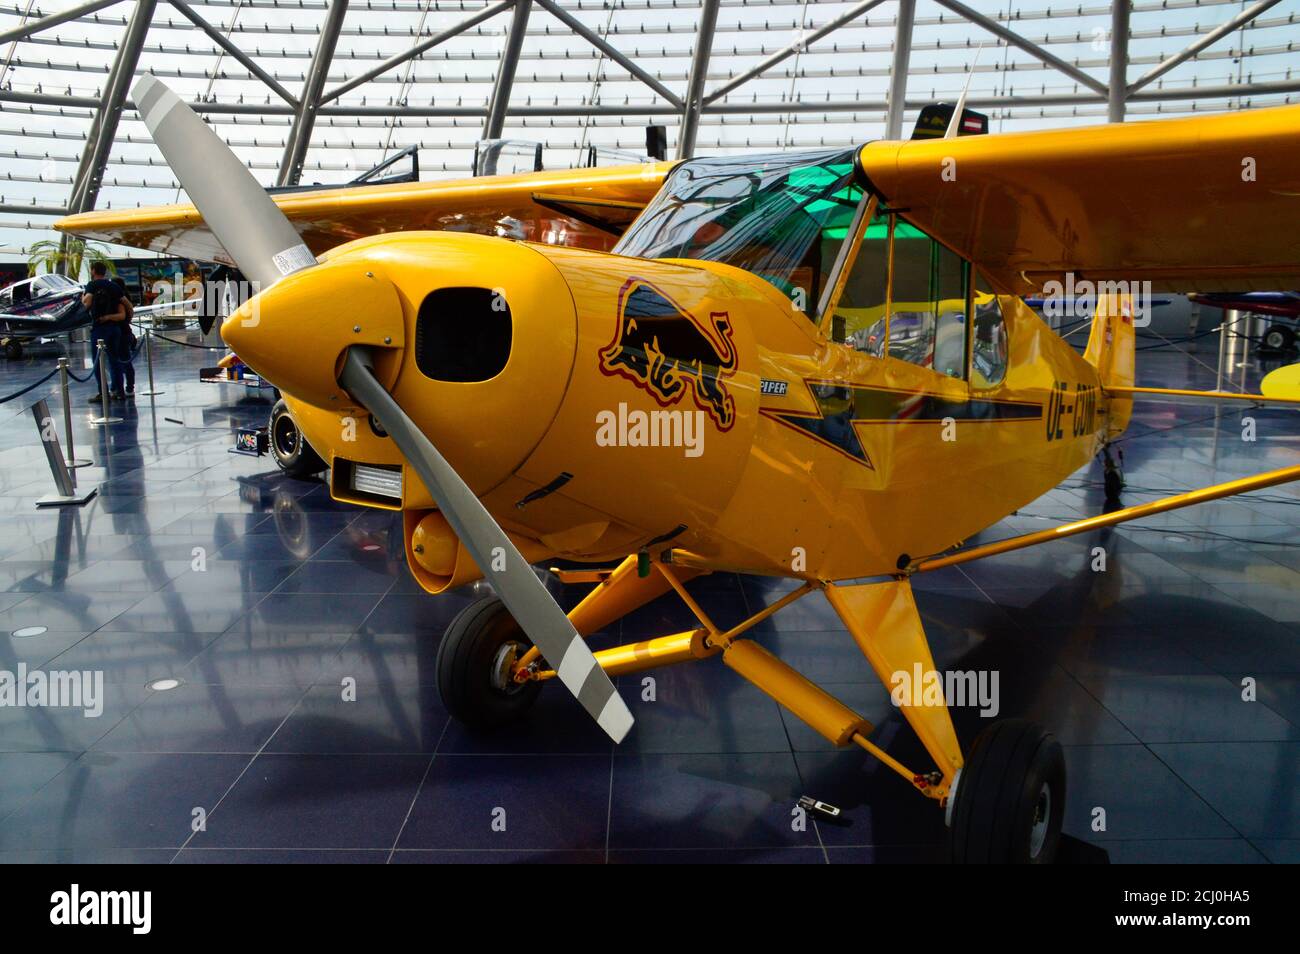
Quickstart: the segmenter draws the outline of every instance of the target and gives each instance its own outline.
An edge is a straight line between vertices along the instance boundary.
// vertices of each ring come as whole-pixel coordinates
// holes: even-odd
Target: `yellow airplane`
[[[403,512],[408,567],[435,594],[486,576],[497,595],[469,606],[449,627],[439,647],[437,681],[449,712],[471,726],[500,726],[522,717],[545,682],[558,679],[617,742],[634,722],[609,676],[717,656],[837,746],[860,745],[944,811],[956,861],[1052,861],[1065,807],[1065,766],[1060,744],[1038,725],[1011,720],[994,724],[963,749],[941,693],[894,693],[934,765],[906,767],[875,744],[868,721],[748,638],[755,626],[798,600],[820,593],[887,686],[897,689],[900,674],[936,675],[910,584],[912,575],[1300,477],[1298,465],[980,547],[961,544],[1106,452],[1140,397],[1297,406],[1300,396],[1158,391],[1134,386],[1135,305],[1123,281],[1184,290],[1296,287],[1300,274],[1300,106],[1197,119],[943,140],[870,143],[859,148],[269,197],[208,127],[156,78],[144,76],[133,94],[142,118],[195,205],[77,215],[58,224],[65,232],[235,263],[262,290],[223,324],[223,337],[247,364],[280,387],[306,437],[329,463],[335,499]],[[1090,339],[1082,357],[1018,299],[1071,272],[1100,284]],[[797,586],[745,620],[711,620],[686,584],[711,570],[792,578]],[[697,626],[592,654],[582,639],[671,590],[693,611]],[[554,558],[610,568],[559,572],[565,582],[592,582],[591,594],[565,614],[531,568]]]

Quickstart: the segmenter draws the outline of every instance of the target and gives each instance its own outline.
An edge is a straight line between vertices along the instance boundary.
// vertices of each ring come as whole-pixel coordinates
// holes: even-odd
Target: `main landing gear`
[[[455,617],[442,638],[436,660],[436,680],[443,703],[450,715],[471,728],[487,729],[499,727],[519,718],[531,707],[542,687],[541,681],[514,679],[514,667],[532,645],[500,599],[494,596],[473,602]]]
[[[1295,333],[1292,328],[1281,324],[1275,324],[1267,329],[1261,340],[1262,349],[1273,352],[1284,352],[1291,349],[1295,344]]]
[[[555,571],[563,581],[597,583],[588,596],[567,615],[580,635],[586,636],[673,589],[698,619],[698,628],[594,652],[600,666],[610,677],[715,656],[777,701],[837,746],[860,746],[942,810],[949,829],[952,861],[1045,864],[1056,858],[1065,806],[1065,764],[1060,744],[1040,726],[1021,720],[1005,720],[984,730],[964,759],[946,704],[919,692],[898,706],[938,768],[918,773],[871,742],[872,724],[743,634],[760,622],[815,590],[821,590],[877,674],[888,687],[897,673],[937,674],[907,577],[881,583],[843,584],[809,581],[730,629],[719,628],[685,589],[684,582],[706,570],[654,560],[649,576],[640,575],[635,554],[613,571]],[[475,729],[503,728],[526,715],[545,682],[556,677],[551,661],[541,657],[500,600],[492,596],[469,605],[449,625],[438,651],[436,681],[445,706],[454,718]]]
[[[297,478],[307,478],[318,474],[326,468],[325,462],[306,441],[289,411],[285,401],[281,399],[273,407],[268,424],[268,443],[276,463],[285,474]]]
[[[1059,842],[1065,802],[1065,765],[1062,746],[1039,725],[1022,720],[1010,719],[992,725],[978,736],[959,774],[947,806],[952,861],[960,863],[1007,863],[1048,864],[1054,860]]]

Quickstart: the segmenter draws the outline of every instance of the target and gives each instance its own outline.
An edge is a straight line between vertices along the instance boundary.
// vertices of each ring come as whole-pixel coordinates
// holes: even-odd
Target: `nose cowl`
[[[575,361],[577,317],[569,287],[554,265],[533,247],[497,238],[447,232],[407,235],[400,247],[393,246],[383,266],[401,290],[407,309],[407,332],[400,373],[389,391],[476,493],[484,494],[512,477],[551,427],[568,387]],[[533,488],[519,487],[515,501]]]
[[[315,414],[295,407],[295,418],[311,446],[330,463],[338,458],[370,465],[401,465],[404,461],[393,442],[372,427],[340,428],[340,421],[356,415],[357,401],[336,383],[346,353],[351,346],[366,346],[381,384],[477,494],[484,494],[512,477],[550,428],[565,396],[576,360],[577,315],[569,285],[551,260],[530,246],[492,237],[443,231],[370,236],[330,251],[321,263],[284,278],[245,306],[222,325],[225,340],[247,363],[288,396],[323,411]],[[408,467],[403,505],[417,509],[435,504]],[[535,488],[519,485],[516,500]]]
[[[300,400],[322,408],[342,406],[348,399],[336,380],[346,349],[354,344],[385,350],[401,350],[406,342],[402,305],[396,287],[381,273],[363,262],[328,262],[291,274],[249,301],[223,322],[222,337],[241,359],[265,379]]]

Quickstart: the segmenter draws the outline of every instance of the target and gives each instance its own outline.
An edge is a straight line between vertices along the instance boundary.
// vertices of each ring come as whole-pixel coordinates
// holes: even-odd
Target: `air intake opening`
[[[493,378],[503,370],[510,355],[512,335],[511,311],[505,299],[489,289],[471,287],[442,288],[427,295],[419,310],[416,327],[415,352],[417,366],[421,373],[434,380],[450,382],[478,382]]]

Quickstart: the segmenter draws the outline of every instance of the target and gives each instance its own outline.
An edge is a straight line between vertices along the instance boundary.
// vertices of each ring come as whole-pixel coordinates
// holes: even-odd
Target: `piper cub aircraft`
[[[751,639],[755,625],[803,598],[826,598],[881,680],[935,668],[910,585],[913,575],[1300,477],[1297,465],[988,545],[961,544],[1097,458],[1126,426],[1135,398],[1214,400],[1297,406],[1297,396],[1170,392],[1134,386],[1134,304],[1121,282],[1204,291],[1294,285],[1299,278],[1300,108],[1051,132],[865,144],[861,148],[394,186],[271,198],[207,126],[156,78],[144,76],[134,103],[195,206],[76,215],[59,226],[70,233],[232,261],[262,290],[223,323],[223,337],[245,362],[280,388],[311,445],[328,461],[336,499],[403,512],[407,565],[434,595],[485,576],[497,594],[467,607],[440,643],[436,679],[449,712],[471,726],[497,727],[523,717],[545,683],[559,680],[616,742],[633,730],[633,718],[609,676],[716,657],[838,746],[860,745],[946,814],[955,861],[1051,862],[1056,852],[1066,797],[1062,746],[1042,728],[1021,720],[996,723],[963,748],[942,699],[900,705],[934,764],[905,766],[875,744],[870,723]],[[688,581],[714,570],[794,578],[798,586],[746,620],[712,620],[692,595]],[[1081,356],[1019,300],[1070,273],[1099,284],[1091,336]],[[671,590],[693,611],[697,626],[592,654],[583,638]],[[531,565],[556,558],[604,568],[562,574],[595,586],[568,614],[555,603]]]

